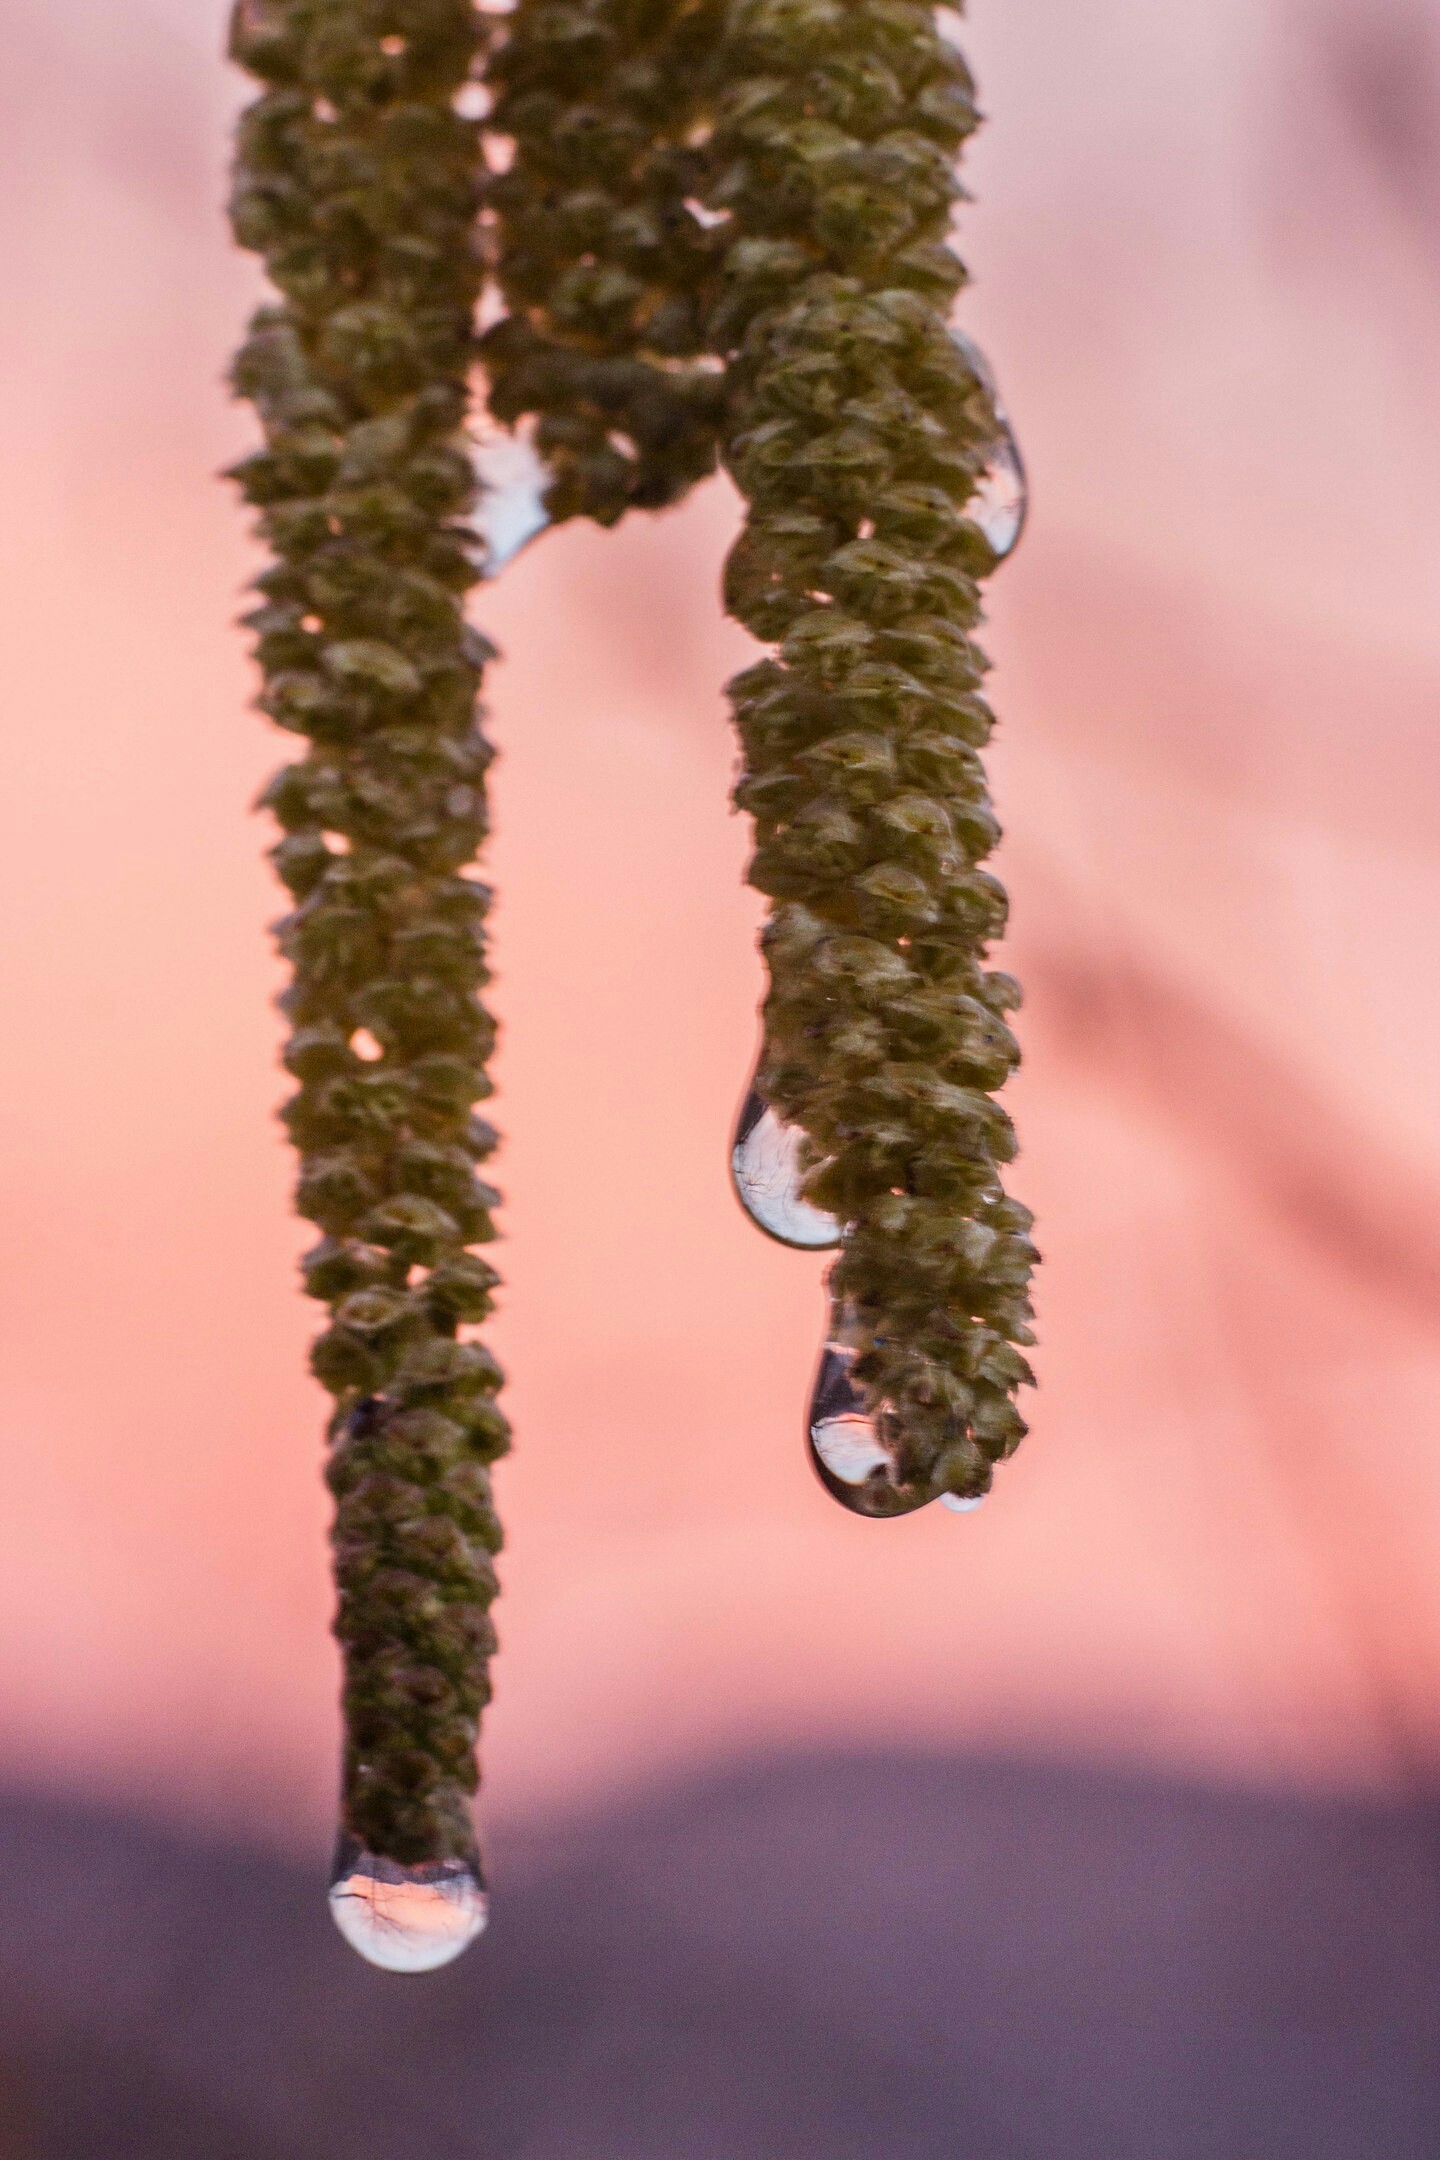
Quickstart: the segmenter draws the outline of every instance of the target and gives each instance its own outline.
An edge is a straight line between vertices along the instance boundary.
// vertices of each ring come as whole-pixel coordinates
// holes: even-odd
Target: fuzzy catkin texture
[[[943,1492],[975,1497],[1026,1431],[1014,1397],[1029,1382],[1031,1215],[999,1183],[1016,1139],[996,1095],[1020,1054],[1006,1019],[1020,988],[985,960],[1006,922],[1006,894],[983,864],[999,837],[980,756],[994,723],[982,692],[979,585],[996,558],[966,509],[998,430],[991,394],[946,326],[965,272],[947,244],[958,151],[978,121],[969,71],[918,0],[520,0],[490,63],[495,128],[513,143],[513,159],[491,190],[496,268],[510,312],[485,340],[496,416],[539,415],[554,517],[584,513],[603,521],[674,500],[711,464],[715,432],[749,512],[724,577],[727,609],[777,651],[731,685],[745,768],[735,799],[756,822],[752,882],[772,899],[761,1084],[768,1101],[809,1136],[807,1197],[842,1220],[846,1245],[831,1277],[854,1367],[893,1456],[890,1487],[866,1494],[867,1512],[901,1512]]]
[[[508,312],[481,341],[494,416],[507,423],[535,418],[537,447],[553,475],[546,506],[555,522],[581,514],[611,525],[630,508],[657,508],[676,500],[715,466],[725,385],[707,343],[711,299],[725,238],[696,207],[708,170],[708,100],[723,18],[722,0],[517,0],[492,51],[486,75],[495,100],[486,130],[499,171],[486,191],[497,284]]]
[[[964,271],[946,244],[959,146],[977,123],[972,81],[929,9],[905,0],[732,0],[721,54],[709,202],[731,215],[712,336],[729,360],[724,460],[748,502],[748,517],[725,570],[729,611],[777,650],[730,685],[745,763],[736,798],[756,823],[751,881],[770,898],[762,1092],[812,1143],[806,1196],[846,1225],[831,1283],[858,1354],[853,1368],[892,1454],[891,1490],[874,1511],[899,1510],[942,1493],[976,1497],[1025,1433],[1014,1391],[1029,1381],[1031,1214],[1001,1191],[999,1168],[1016,1153],[1012,1124],[995,1096],[1019,1057],[1005,1014],[1020,1002],[1017,984],[985,961],[1006,920],[1006,893],[982,864],[999,837],[980,756],[994,721],[982,694],[979,584],[995,557],[965,510],[996,428],[992,402],[946,325]]]
[[[272,858],[295,903],[277,931],[294,976],[281,1002],[292,1028],[284,1062],[299,1085],[282,1114],[300,1154],[299,1207],[322,1234],[303,1262],[307,1290],[331,1308],[312,1366],[335,1400],[329,1462],[344,1690],[343,1826],[364,1848],[402,1864],[474,1857],[475,1740],[488,1685],[497,1526],[487,1467],[507,1446],[494,1359],[466,1330],[490,1310],[496,1274],[471,1248],[491,1239],[494,1193],[475,1173],[497,1136],[474,1115],[495,1030],[480,1004],[488,891],[462,874],[485,834],[488,749],[475,712],[485,644],[463,621],[463,597],[476,578],[465,390],[480,273],[474,234],[479,166],[477,130],[452,104],[476,64],[486,21],[464,0],[241,0],[232,22],[232,52],[263,84],[240,124],[232,216],[239,241],[261,253],[280,300],[256,314],[233,376],[262,419],[265,445],[235,471],[272,552],[252,615],[266,712],[303,745],[263,796],[283,831]]]

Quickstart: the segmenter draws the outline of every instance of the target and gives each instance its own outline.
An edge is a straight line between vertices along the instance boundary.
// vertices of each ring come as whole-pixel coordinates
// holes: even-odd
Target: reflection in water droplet
[[[813,1206],[801,1196],[800,1152],[804,1138],[800,1128],[785,1123],[752,1084],[742,1105],[732,1143],[731,1160],[733,1184],[743,1210],[762,1231],[782,1244],[800,1250],[822,1250],[841,1243],[841,1226],[833,1216]]]
[[[952,327],[950,335],[990,398],[999,430],[983,472],[967,507],[967,516],[981,528],[998,561],[1003,561],[1014,551],[1023,530],[1028,508],[1028,480],[1018,443],[987,356],[964,332]]]
[[[959,1513],[971,1512],[983,1505],[984,1495],[966,1498],[952,1493],[945,1493],[940,1496],[940,1504],[947,1509]]]
[[[856,1352],[843,1338],[845,1331],[843,1317],[832,1326],[832,1339],[824,1345],[809,1410],[808,1437],[812,1464],[829,1494],[851,1512],[869,1517],[888,1517],[909,1513],[926,1504],[929,1497],[893,1483],[891,1458],[876,1416],[872,1414],[850,1376]]]
[[[474,526],[486,549],[485,578],[492,579],[551,522],[543,500],[552,478],[533,441],[534,422],[523,422],[513,431],[502,426],[481,409],[474,446],[474,466],[482,491],[474,516]]]
[[[967,515],[980,527],[999,562],[1004,560],[1014,551],[1023,530],[1028,507],[1028,483],[1020,452],[1008,419],[1002,418],[1002,430],[978,485],[967,507]]]
[[[824,1469],[846,1486],[861,1486],[876,1473],[888,1471],[889,1457],[879,1438],[875,1422],[849,1378],[854,1353],[832,1343],[825,1345],[811,1405],[810,1439],[815,1454]]]
[[[406,1868],[365,1851],[351,1838],[342,1837],[329,1895],[331,1914],[342,1936],[369,1963],[384,1970],[407,1973],[429,1972],[451,1962],[482,1932],[488,1920],[489,1900],[474,1866],[459,1859]]]

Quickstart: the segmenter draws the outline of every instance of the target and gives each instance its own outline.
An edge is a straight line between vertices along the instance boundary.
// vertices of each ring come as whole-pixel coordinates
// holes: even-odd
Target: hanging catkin
[[[498,288],[508,312],[482,339],[494,417],[506,423],[537,416],[536,445],[552,476],[546,507],[554,521],[581,514],[611,525],[629,508],[661,508],[714,468],[725,387],[707,350],[709,298],[723,244],[696,201],[707,167],[706,106],[723,17],[720,0],[517,0],[487,67],[494,100],[487,133],[511,160],[486,189]]]
[[[852,1373],[878,1422],[892,1468],[865,1511],[897,1512],[940,1494],[977,1497],[1025,1432],[1013,1391],[1028,1380],[1030,1213],[1003,1194],[997,1169],[1015,1153],[1012,1124],[994,1097],[1019,1057],[1004,1014],[1020,1001],[1014,980],[985,966],[986,947],[1005,928],[1006,894],[981,864],[999,838],[979,754],[994,724],[982,694],[979,579],[996,559],[966,510],[996,433],[993,401],[946,322],[964,271],[946,244],[957,151],[977,120],[969,74],[928,8],[902,0],[734,0],[721,53],[710,202],[731,215],[713,338],[729,361],[724,458],[749,507],[724,580],[729,610],[777,650],[731,684],[745,767],[736,798],[756,821],[751,880],[773,903],[763,942],[770,976],[760,1080],[764,1096],[808,1135],[816,1162],[805,1195],[842,1222],[846,1237],[830,1279],[855,1356]]]
[[[731,684],[745,767],[735,798],[756,822],[751,880],[771,901],[762,1096],[809,1138],[806,1197],[841,1224],[845,1246],[830,1278],[855,1381],[884,1439],[890,1473],[849,1498],[862,1512],[899,1513],[942,1494],[973,1499],[1025,1433],[1014,1392],[1029,1380],[1031,1215],[1000,1188],[1015,1136],[995,1096],[1019,1056],[1007,1019],[1019,986],[984,962],[1007,917],[1004,889],[981,865],[999,837],[980,757],[994,721],[982,695],[979,584],[997,558],[967,509],[997,439],[994,396],[947,317],[965,273],[947,243],[958,150],[977,122],[972,79],[928,8],[908,0],[519,1],[493,71],[504,85],[492,123],[514,137],[514,160],[495,190],[499,278],[513,312],[489,336],[498,416],[536,415],[554,474],[551,510],[613,521],[626,507],[671,501],[707,464],[712,423],[749,512],[724,576],[727,608],[776,651]],[[667,361],[651,325],[684,328]],[[656,419],[650,433],[627,418],[626,396]],[[725,369],[720,382],[700,371],[701,348]]]
[[[256,581],[262,602],[252,615],[267,713],[308,745],[263,797],[284,832],[273,859],[296,904],[278,931],[294,977],[281,1002],[293,1029],[284,1060],[299,1086],[282,1113],[302,1159],[297,1204],[323,1235],[303,1263],[307,1289],[331,1308],[312,1363],[335,1400],[330,1463],[346,1732],[341,1827],[357,1845],[398,1865],[473,1859],[474,1743],[487,1686],[497,1526],[486,1467],[507,1444],[493,1357],[459,1330],[488,1312],[495,1274],[470,1248],[490,1239],[493,1192],[474,1175],[496,1137],[473,1113],[494,1031],[475,995],[484,978],[485,889],[461,875],[484,834],[487,749],[474,709],[485,645],[463,622],[462,599],[476,575],[466,514],[474,494],[464,420],[476,298],[477,129],[452,106],[474,65],[486,22],[466,0],[240,0],[231,49],[265,86],[241,122],[233,216],[240,242],[261,252],[281,300],[257,313],[233,376],[262,418],[266,446],[236,469],[275,559]]]

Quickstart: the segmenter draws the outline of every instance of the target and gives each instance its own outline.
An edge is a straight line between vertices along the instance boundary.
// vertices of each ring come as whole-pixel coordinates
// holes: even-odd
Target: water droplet
[[[822,1469],[846,1486],[860,1486],[877,1473],[888,1471],[889,1457],[877,1434],[876,1424],[850,1380],[849,1369],[854,1354],[833,1344],[825,1345],[811,1405],[810,1440]]]
[[[1018,443],[987,356],[963,331],[952,327],[950,335],[990,398],[999,430],[988,456],[987,463],[965,512],[981,529],[999,562],[1005,560],[1014,550],[1022,534],[1028,509],[1028,479]]]
[[[343,1835],[328,1896],[333,1919],[344,1939],[373,1966],[392,1972],[417,1973],[434,1970],[452,1961],[484,1930],[488,1919],[489,1900],[475,1865],[459,1859],[405,1867],[368,1852]]]
[[[802,1174],[800,1159],[804,1136],[800,1128],[784,1122],[753,1085],[747,1091],[737,1122],[731,1152],[732,1179],[739,1202],[752,1221],[771,1238],[796,1250],[822,1250],[840,1245],[842,1232],[837,1219],[806,1201],[800,1193]]]
[[[868,1517],[888,1517],[909,1513],[926,1504],[930,1496],[895,1484],[891,1454],[885,1443],[880,1416],[872,1412],[850,1376],[856,1352],[843,1338],[847,1331],[843,1312],[833,1325],[831,1339],[824,1345],[810,1404],[808,1434],[812,1464],[826,1490],[849,1511]]]
[[[940,1504],[951,1511],[959,1513],[973,1512],[982,1505],[985,1495],[965,1498],[952,1493],[945,1493],[940,1496]]]
[[[474,526],[486,549],[485,578],[492,579],[551,522],[543,500],[552,478],[534,443],[534,422],[522,422],[514,431],[502,426],[481,409],[474,445],[474,466],[482,491],[474,516]]]
[[[999,562],[1004,560],[1015,550],[1023,530],[1028,507],[1028,482],[1021,455],[1008,419],[1002,418],[1002,433],[996,442],[976,490],[967,506],[967,514],[981,529]]]

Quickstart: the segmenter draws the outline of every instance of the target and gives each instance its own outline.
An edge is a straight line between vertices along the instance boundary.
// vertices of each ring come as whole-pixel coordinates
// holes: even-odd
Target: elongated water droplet
[[[405,1867],[365,1851],[352,1838],[342,1837],[329,1892],[330,1911],[342,1936],[369,1963],[387,1971],[413,1973],[432,1971],[452,1961],[482,1932],[488,1920],[489,1900],[475,1866],[461,1859]]]
[[[980,527],[999,562],[1005,560],[1017,547],[1028,511],[1028,482],[1020,451],[1008,419],[1002,419],[1002,429],[978,486],[967,507],[967,514]]]
[[[959,1513],[973,1512],[982,1505],[985,1495],[965,1498],[952,1493],[945,1493],[940,1496],[940,1504],[947,1509]]]
[[[851,1512],[873,1518],[906,1514],[926,1505],[930,1496],[895,1483],[892,1457],[884,1441],[880,1417],[869,1409],[863,1394],[850,1375],[857,1351],[843,1339],[846,1329],[843,1313],[833,1324],[831,1338],[823,1347],[809,1410],[808,1435],[812,1465],[829,1494]]]
[[[951,327],[951,338],[988,394],[999,429],[975,491],[966,507],[966,514],[981,529],[999,562],[1005,560],[1016,548],[1023,530],[1028,509],[1028,478],[1012,424],[998,388],[988,357],[964,331]]]
[[[552,478],[533,440],[533,422],[522,422],[515,431],[505,428],[482,411],[474,444],[474,466],[482,491],[474,516],[474,526],[486,549],[485,578],[492,579],[551,522],[543,500]]]
[[[804,1137],[800,1129],[783,1121],[752,1084],[742,1105],[732,1143],[731,1162],[733,1183],[740,1204],[752,1221],[771,1238],[795,1250],[823,1250],[840,1245],[842,1232],[837,1219],[811,1204],[801,1196],[801,1151]]]
[[[824,1346],[811,1403],[810,1437],[812,1449],[827,1484],[836,1479],[846,1487],[863,1486],[871,1477],[889,1470],[889,1456],[878,1435],[876,1424],[849,1376],[854,1353],[831,1342]]]

